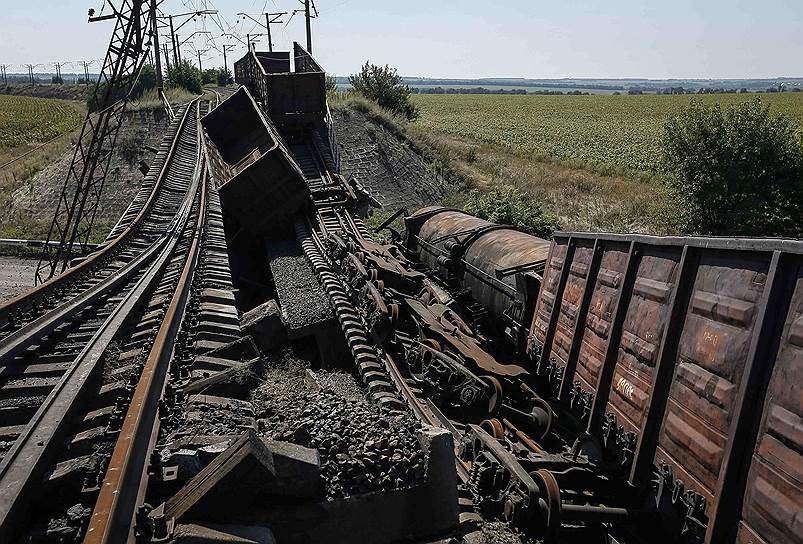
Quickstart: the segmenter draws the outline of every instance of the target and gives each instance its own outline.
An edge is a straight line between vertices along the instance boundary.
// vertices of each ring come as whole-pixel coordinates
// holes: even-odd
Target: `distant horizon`
[[[645,81],[649,82],[680,81],[698,82],[711,81],[774,81],[797,80],[803,81],[803,75],[797,76],[740,77],[669,77],[663,78],[641,77],[588,77],[584,76],[542,77],[514,76],[451,77],[409,75],[400,75],[405,79],[410,79],[444,81],[485,81],[489,80],[498,81]],[[73,76],[84,77],[84,72],[62,71],[62,76]],[[34,71],[34,76],[52,76],[56,75],[54,71]],[[7,76],[29,77],[28,72],[7,72]],[[334,74],[326,72],[332,76],[338,78],[348,78],[351,74]],[[98,75],[98,72],[89,71],[89,76]],[[222,68],[222,66],[210,66],[210,68]]]
[[[679,0],[669,3],[652,0],[613,0],[604,3],[590,0],[571,0],[555,3],[509,0],[492,4],[479,0],[410,0],[404,3],[361,0],[316,0],[319,17],[312,21],[313,55],[330,74],[355,74],[365,61],[396,67],[401,74],[434,79],[497,79],[501,78],[611,80],[782,80],[802,68],[803,40],[798,39],[803,13],[801,0],[768,0],[758,3],[747,0]],[[9,72],[26,73],[23,64],[67,62],[62,71],[81,71],[78,60],[97,61],[105,54],[112,28],[110,23],[86,24],[86,0],[47,1],[47,19],[42,19],[43,2],[18,3],[4,13],[3,31],[0,35],[0,63],[7,64]],[[164,13],[182,13],[189,9],[212,8],[219,10],[218,15],[197,17],[180,30],[180,36],[189,40],[181,50],[194,64],[200,51],[204,66],[223,66],[222,46],[229,46],[228,66],[244,54],[246,34],[262,33],[259,16],[255,21],[236,14],[241,11],[287,11],[298,7],[297,0],[227,0],[164,0],[160,7]],[[273,40],[278,49],[287,50],[293,42],[306,43],[304,17],[288,18],[274,29]],[[267,49],[266,39],[260,36],[257,48]],[[162,44],[169,42],[163,29]]]

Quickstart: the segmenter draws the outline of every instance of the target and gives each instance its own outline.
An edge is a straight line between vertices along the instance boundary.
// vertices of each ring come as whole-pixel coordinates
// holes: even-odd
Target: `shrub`
[[[386,65],[382,67],[366,62],[359,74],[349,75],[349,81],[355,91],[376,102],[382,107],[410,120],[418,118],[418,111],[416,107],[410,100],[411,90],[408,86],[403,84],[397,70]]]
[[[210,68],[203,70],[202,78],[202,85],[213,84],[221,86],[226,86],[234,82],[231,72],[223,68]]]
[[[475,189],[470,191],[468,201],[464,208],[466,212],[495,223],[510,225],[525,232],[544,238],[549,238],[554,230],[560,228],[555,217],[543,211],[539,203],[527,194],[512,186],[496,187],[487,193],[482,193]]]
[[[668,176],[668,187],[675,203],[674,208],[682,227],[691,233],[727,235],[784,235],[799,236],[803,227],[803,148],[793,125],[784,115],[774,115],[757,100],[723,110],[719,105],[706,106],[694,101],[679,115],[666,123],[662,140],[663,160]]]
[[[325,86],[326,92],[333,92],[337,90],[337,85],[336,78],[327,74],[325,77]]]
[[[188,61],[184,60],[174,64],[168,69],[167,74],[166,86],[169,88],[183,88],[195,94],[202,94],[202,83],[200,71]]]
[[[234,79],[232,73],[228,69],[222,68],[217,69],[216,84],[224,87],[234,83]]]
[[[212,84],[217,82],[218,70],[217,68],[209,68],[203,70],[202,75],[202,85]]]
[[[149,64],[144,65],[136,82],[132,88],[131,97],[132,99],[136,99],[142,96],[146,92],[157,87],[157,74],[154,66]]]

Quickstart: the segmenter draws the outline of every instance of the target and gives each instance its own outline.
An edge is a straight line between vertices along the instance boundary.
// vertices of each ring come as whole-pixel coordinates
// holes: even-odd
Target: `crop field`
[[[45,142],[60,134],[76,128],[82,121],[83,115],[79,106],[68,101],[20,96],[0,95],[0,149],[16,147],[32,143]]]
[[[736,104],[755,99],[756,95],[723,94],[708,95],[572,96],[449,95],[413,95],[421,114],[415,125],[424,130],[435,130],[453,136],[506,147],[532,157],[580,166],[589,166],[603,172],[625,173],[629,172],[650,173],[655,171],[659,163],[659,142],[665,120],[678,112],[694,98],[706,103]],[[762,102],[771,106],[771,111],[784,113],[803,129],[803,93],[760,94]]]

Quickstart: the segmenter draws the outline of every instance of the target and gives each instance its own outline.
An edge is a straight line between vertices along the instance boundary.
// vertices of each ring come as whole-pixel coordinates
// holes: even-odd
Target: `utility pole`
[[[169,71],[171,68],[171,63],[169,55],[169,49],[167,44],[166,43],[162,45],[162,47],[164,56],[167,70]]]
[[[159,42],[159,38],[157,14],[157,0],[151,0],[150,5],[150,12],[151,32],[153,57],[155,62],[155,68],[157,79],[157,90],[160,95],[164,90]]]
[[[26,64],[25,66],[27,66],[29,71],[29,75],[31,86],[35,85],[34,78],[33,69],[34,65],[30,64]]]
[[[225,45],[224,43],[222,51],[224,59],[224,69],[228,75],[227,59],[227,55],[226,54],[228,50],[234,49],[237,47],[233,45]],[[231,48],[229,49],[226,48]]]
[[[1,64],[0,67],[2,74],[4,85],[8,85],[6,71],[6,66],[5,64]]]
[[[308,53],[312,54],[312,48],[311,25],[310,4],[310,0],[304,0],[305,11],[306,27],[307,49]]]
[[[280,20],[281,16],[287,14],[287,12],[278,12],[276,13],[265,13],[268,44],[270,53],[273,51],[273,46],[271,34],[271,24],[281,24],[283,21]]]
[[[263,24],[252,16],[243,12],[238,12],[236,15],[246,17],[260,26],[266,29],[267,33],[268,48],[272,53],[273,49],[273,46],[271,34],[271,24],[278,24],[282,23],[281,16],[286,14],[289,12],[264,13],[265,19],[265,24]]]
[[[90,81],[89,80],[89,73],[88,68],[89,64],[85,61],[82,61],[84,69],[85,75],[85,84],[89,86]]]
[[[177,51],[177,37],[174,28],[173,19],[173,15],[168,15],[169,21],[171,36],[174,63],[180,62],[180,60]]]
[[[63,81],[61,78],[61,64],[57,62],[53,62],[56,72],[56,81]]]
[[[305,16],[306,26],[307,50],[308,53],[312,54],[311,19],[318,17],[318,13],[313,0],[299,0],[304,4],[304,10],[294,10],[293,14],[303,11]]]
[[[201,55],[204,53],[208,52],[208,48],[207,50],[197,50],[198,58],[198,64],[199,70],[201,73],[202,74],[203,73],[201,61]]]
[[[182,61],[180,49],[181,41],[180,43],[178,35],[176,32],[181,29],[184,25],[193,20],[197,16],[210,14],[211,15],[217,14],[218,10],[201,10],[178,14],[171,14],[167,16],[169,22],[172,46],[173,50],[173,56],[174,64],[178,64]],[[173,18],[188,17],[185,21],[177,26],[174,26]]]

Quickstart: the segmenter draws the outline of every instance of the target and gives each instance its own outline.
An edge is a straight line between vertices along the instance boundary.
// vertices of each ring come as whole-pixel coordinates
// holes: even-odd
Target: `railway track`
[[[0,343],[0,408],[5,426],[0,430],[5,446],[0,467],[0,485],[5,489],[0,504],[0,540],[7,541],[20,536],[53,540],[81,538],[88,524],[87,541],[115,541],[133,527],[120,512],[129,509],[131,521],[139,485],[129,485],[132,479],[147,473],[148,448],[172,350],[185,309],[196,264],[206,230],[209,183],[199,129],[199,119],[220,101],[217,91],[208,99],[197,99],[178,111],[140,192],[98,251],[46,284],[0,307],[3,337]],[[133,502],[111,482],[114,476],[121,478],[123,490],[134,489]],[[42,505],[44,493],[51,499]],[[113,489],[112,501],[106,496]]]
[[[354,302],[363,296],[356,287],[345,280],[339,272],[340,264],[332,256],[331,237],[336,236],[341,239],[372,243],[364,223],[347,208],[345,195],[337,194],[344,189],[332,179],[326,168],[325,159],[315,146],[308,144],[290,147],[310,187],[315,209],[314,216],[296,223],[296,235],[308,260],[311,264],[332,304],[355,362],[360,378],[372,399],[380,405],[391,410],[410,410],[422,423],[447,430],[452,434],[457,445],[467,429],[464,423],[445,416],[404,371],[391,352],[385,350],[370,332],[372,328]],[[470,479],[470,466],[457,456],[455,460],[457,474],[462,485]],[[467,510],[471,505],[464,499],[463,505]],[[357,287],[365,287],[361,281]],[[380,281],[377,286],[384,288]]]

